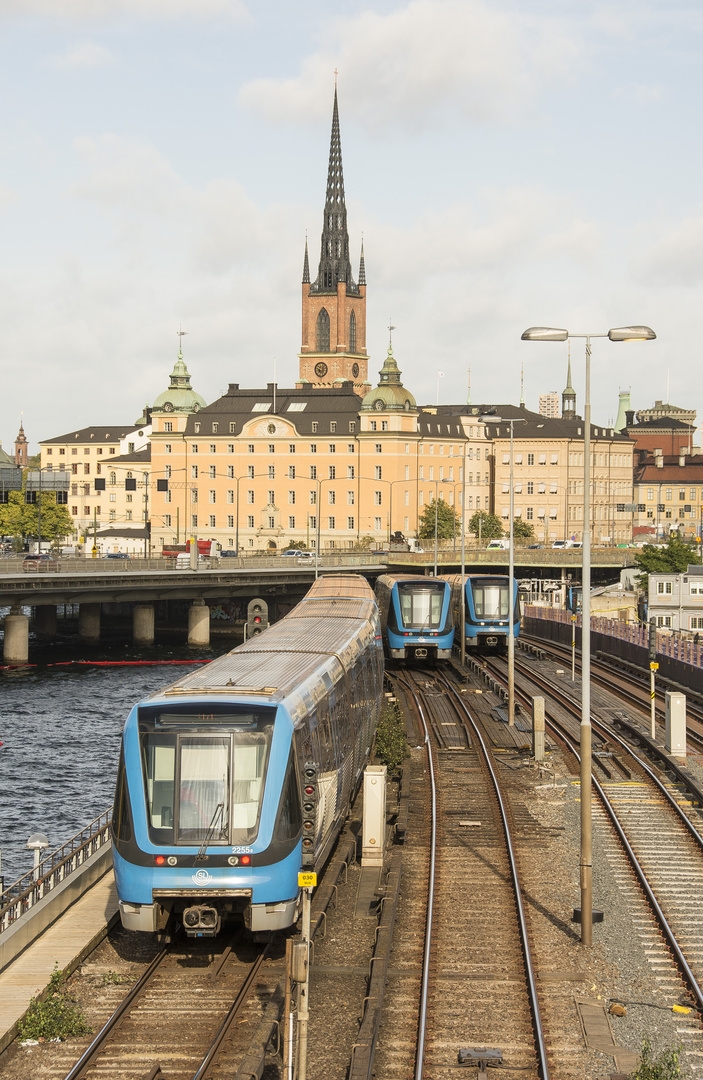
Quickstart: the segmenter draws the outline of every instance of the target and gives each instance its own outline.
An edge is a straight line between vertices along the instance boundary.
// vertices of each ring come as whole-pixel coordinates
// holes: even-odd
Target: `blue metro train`
[[[450,658],[454,639],[454,627],[450,606],[450,587],[446,581],[439,578],[398,574],[379,576],[376,585],[376,595],[388,657],[424,664]]]
[[[465,643],[467,649],[479,651],[504,651],[507,647],[507,638],[510,631],[516,639],[520,630],[520,608],[517,581],[513,581],[512,605],[509,600],[509,576],[470,574],[465,576]],[[454,624],[459,635],[461,627],[461,575],[451,575],[442,578],[451,588],[451,601]]]
[[[383,687],[383,656],[379,616],[373,593],[364,578],[352,575],[321,577],[288,616],[248,642],[136,704],[124,726],[113,816],[113,859],[122,924],[127,929],[155,932],[178,920],[190,937],[214,937],[225,920],[241,919],[252,932],[288,927],[297,920],[300,897],[298,873],[302,867],[318,870],[330,851],[363,775],[380,712]]]

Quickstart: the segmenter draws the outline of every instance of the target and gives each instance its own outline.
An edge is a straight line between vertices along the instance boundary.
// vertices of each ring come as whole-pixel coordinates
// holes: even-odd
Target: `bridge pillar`
[[[137,645],[150,645],[154,643],[155,635],[155,610],[153,604],[145,603],[135,603],[133,610],[133,643]]]
[[[27,663],[29,654],[28,642],[29,636],[29,618],[17,609],[13,609],[4,619],[4,644],[3,655],[5,663],[16,664]]]
[[[203,600],[195,600],[189,609],[188,622],[188,645],[193,647],[208,646],[210,642],[210,623],[209,608]]]
[[[57,611],[55,605],[42,605],[35,608],[35,629],[37,637],[42,640],[46,641],[55,639],[57,630]]]
[[[84,642],[100,642],[100,633],[101,607],[100,603],[81,603],[79,606],[79,639]]]

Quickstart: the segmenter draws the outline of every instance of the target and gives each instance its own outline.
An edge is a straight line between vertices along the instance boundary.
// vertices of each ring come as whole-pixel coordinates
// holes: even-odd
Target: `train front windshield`
[[[482,620],[507,620],[509,616],[510,605],[509,598],[509,589],[506,581],[487,579],[481,582],[474,578],[472,582],[472,591],[476,618]]]
[[[249,845],[257,837],[266,770],[273,731],[272,711],[253,713],[209,712],[207,716],[188,709],[159,710],[148,707],[140,709],[139,723],[149,834],[154,844],[178,844]]]
[[[407,584],[399,583],[398,588],[401,616],[403,624],[406,629],[439,629],[441,624],[444,589],[442,585]]]

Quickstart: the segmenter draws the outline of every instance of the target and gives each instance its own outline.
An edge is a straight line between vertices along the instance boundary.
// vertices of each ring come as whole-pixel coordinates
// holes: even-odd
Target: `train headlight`
[[[173,856],[169,856],[167,859],[167,864],[170,866],[176,866],[177,864],[177,857]]]
[[[184,922],[187,927],[196,927],[200,921],[200,914],[197,908],[192,908],[184,911]]]
[[[230,856],[227,861],[230,866],[237,866],[239,863],[239,858],[236,856]]]

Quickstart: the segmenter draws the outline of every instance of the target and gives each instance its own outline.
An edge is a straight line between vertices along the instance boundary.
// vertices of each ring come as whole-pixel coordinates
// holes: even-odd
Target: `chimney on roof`
[[[625,427],[630,428],[628,427],[634,426],[634,422],[635,410],[626,410],[625,414],[626,420]]]
[[[686,454],[682,452],[679,456],[679,466],[681,467],[685,467],[686,461]]]

